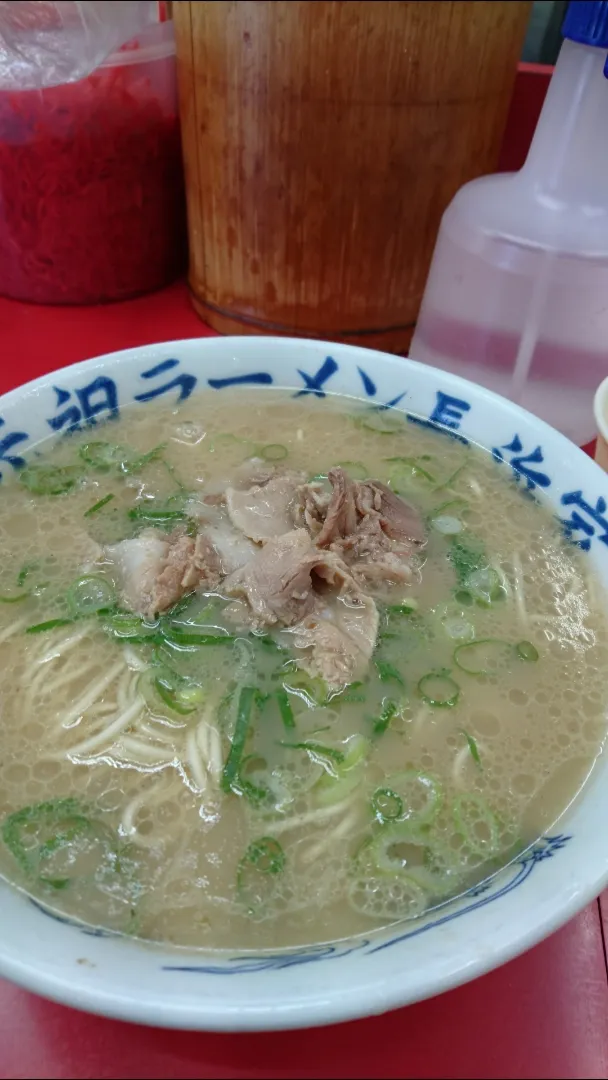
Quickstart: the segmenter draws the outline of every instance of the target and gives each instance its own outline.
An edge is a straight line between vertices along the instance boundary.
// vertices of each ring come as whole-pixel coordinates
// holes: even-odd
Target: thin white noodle
[[[512,590],[511,585],[506,575],[501,566],[497,563],[492,563],[491,566],[499,577],[501,586],[508,598],[512,595]]]
[[[148,800],[150,793],[145,792],[136,796],[128,803],[123,812],[119,828],[119,832],[127,838],[137,831],[134,822],[135,817],[141,807]]]
[[[45,664],[54,659],[62,657],[72,648],[83,640],[89,632],[89,627],[84,627],[75,633],[65,636],[52,647],[46,650],[43,655],[37,658],[36,662],[39,666]]]
[[[116,664],[89,688],[87,692],[63,716],[63,726],[68,727],[70,723],[85,712],[87,708],[91,706],[116,679],[119,674],[123,671],[124,666],[122,660]],[[141,698],[140,703],[141,708]]]
[[[76,756],[81,757],[102,746],[106,748],[114,742],[116,735],[130,725],[140,713],[143,707],[143,702],[142,698],[138,698],[107,727],[68,750],[66,754],[70,757]]]
[[[464,775],[467,766],[473,763],[471,752],[467,744],[457,752],[452,768],[452,775],[455,785],[462,789],[469,786]]]
[[[34,700],[40,689],[40,684],[43,683],[48,676],[48,672],[43,669],[36,673],[28,684],[28,688],[22,709],[23,715],[27,716],[32,713]],[[31,669],[28,669],[26,674],[29,678],[31,674]],[[23,677],[22,684],[26,684],[26,676]]]
[[[526,627],[529,625],[529,621],[525,599],[523,583],[523,570],[521,560],[519,553],[514,551],[511,559],[515,574],[515,581],[514,585],[515,591],[515,601],[520,622]]]
[[[129,836],[132,832],[136,832],[135,817],[143,805],[150,801],[159,802],[165,796],[167,789],[178,783],[174,773],[164,771],[156,775],[155,780],[148,784],[147,788],[132,798],[123,810],[119,831],[122,835]]]
[[[186,740],[187,761],[189,765],[195,782],[200,791],[204,791],[207,786],[207,776],[202,763],[198,747],[195,728],[188,733]]]
[[[123,656],[129,668],[135,671],[142,672],[146,670],[148,666],[144,660],[138,656],[132,646],[126,645],[123,648]]]
[[[116,712],[118,708],[118,703],[115,699],[114,701],[104,701],[90,708],[87,712],[87,717],[105,716]]]
[[[196,729],[196,737],[197,743],[202,755],[205,766],[211,776],[217,779],[221,774],[223,766],[221,739],[217,728],[206,720],[202,720],[198,725]]]
[[[197,747],[200,751],[202,760],[206,769],[208,770],[209,756],[209,742],[207,725],[205,721],[201,721],[197,726],[195,730]]]
[[[0,635],[0,644],[7,640],[26,626],[29,621],[29,617],[25,616],[10,624]]]
[[[117,694],[118,706],[121,710],[127,708],[131,701],[134,700],[135,681],[132,670],[127,667],[124,673],[121,677],[118,683]]]
[[[45,692],[52,693],[61,688],[62,689],[69,684],[78,680],[84,680],[89,675],[98,669],[98,662],[95,660],[84,668],[80,668],[75,664],[69,665],[69,661],[54,678],[45,683]],[[43,673],[48,677],[48,673],[42,669]]]
[[[426,721],[430,714],[430,707],[427,705],[423,705],[411,722],[411,730],[417,733],[422,725],[424,721]]]
[[[174,739],[175,729],[168,729],[162,725],[154,726],[145,719],[142,719],[136,726],[135,734],[141,738],[146,737],[162,743],[168,743],[174,746]]]
[[[113,752],[126,761],[131,761],[135,764],[143,764],[147,763],[158,764],[170,764],[174,757],[169,748],[150,745],[134,737],[124,735]]]
[[[322,808],[299,815],[283,820],[272,822],[271,830],[273,835],[279,833],[310,824],[322,823],[327,820],[343,812],[352,805],[354,800],[352,796],[332,806]]]
[[[314,861],[328,850],[335,841],[344,838],[356,823],[358,816],[358,808],[353,808],[335,828],[326,833],[324,837],[306,851],[302,858],[303,863],[308,864]]]
[[[208,738],[209,754],[208,768],[211,775],[218,780],[221,775],[223,770],[223,760],[221,736],[216,726],[210,725]]]

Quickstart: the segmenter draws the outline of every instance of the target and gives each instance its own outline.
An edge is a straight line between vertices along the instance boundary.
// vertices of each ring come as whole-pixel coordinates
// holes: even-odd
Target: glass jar
[[[46,89],[0,93],[0,295],[44,304],[87,304],[119,300],[161,288],[184,271],[186,264],[185,210],[172,23],[158,24],[113,54],[91,75],[83,80]]]

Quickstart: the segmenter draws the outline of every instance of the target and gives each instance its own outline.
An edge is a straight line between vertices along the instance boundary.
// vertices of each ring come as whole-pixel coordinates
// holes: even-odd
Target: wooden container
[[[214,328],[225,333],[276,333],[330,338],[399,352],[407,350],[416,319],[439,222],[445,207],[461,184],[495,167],[530,6],[529,2],[393,2],[377,0],[288,0],[284,2],[182,2],[173,5],[178,51],[178,70],[189,218],[190,284],[195,310]]]

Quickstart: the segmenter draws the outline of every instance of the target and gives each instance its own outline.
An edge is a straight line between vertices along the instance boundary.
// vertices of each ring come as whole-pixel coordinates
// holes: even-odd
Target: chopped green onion
[[[476,740],[465,730],[461,728],[461,733],[466,739],[469,750],[474,761],[481,769],[482,766],[478,746]]]
[[[487,565],[484,547],[479,540],[466,534],[461,534],[453,538],[450,545],[450,551],[448,557],[453,566],[459,585],[465,586],[471,574]]]
[[[386,682],[393,681],[398,683],[402,686],[405,686],[405,682],[401,674],[391,662],[378,660],[375,662],[379,677],[382,682]]]
[[[431,522],[435,518],[443,514],[447,511],[450,511],[450,515],[462,515],[470,509],[469,504],[463,497],[453,497],[446,500],[433,509],[430,515]]]
[[[126,852],[121,851],[115,834],[102,823],[89,817],[87,809],[75,798],[68,797],[24,807],[5,818],[2,828],[2,839],[24,873],[47,888],[64,891],[77,878],[90,879],[94,868],[95,882],[116,896],[117,875],[132,875],[135,871],[135,865]],[[130,920],[133,915],[132,903],[136,901],[140,891],[139,883],[128,878],[125,883],[130,897],[124,897]]]
[[[447,672],[431,672],[425,675],[419,680],[417,689],[419,694],[426,704],[435,707],[453,707],[457,702],[460,695],[460,687]]]
[[[403,430],[404,420],[403,414],[388,406],[373,406],[362,414],[358,414],[354,419],[357,424],[369,430],[382,434],[394,434]]]
[[[383,873],[400,875],[405,872],[409,875],[412,869],[420,863],[420,848],[424,846],[424,841],[417,826],[407,821],[397,821],[383,826],[371,842],[369,849],[372,865],[375,869]]]
[[[94,515],[116,497],[113,493],[109,493],[104,497],[94,504],[87,510],[85,511],[83,516],[87,518]]]
[[[251,843],[240,861],[237,872],[237,887],[240,898],[248,914],[253,917],[263,914],[266,907],[274,899],[277,889],[277,877],[285,870],[286,856],[279,842],[272,837],[264,837]]]
[[[140,472],[150,462],[159,460],[159,459],[166,448],[166,444],[160,444],[149,451],[139,456],[132,458],[126,457],[118,463],[121,471],[128,475]],[[164,462],[165,468],[175,480],[173,467],[166,462]],[[177,480],[176,482],[181,490],[182,486]]]
[[[103,630],[117,640],[132,644],[161,644],[164,640],[159,630],[158,623],[145,621],[141,617],[127,613],[120,612],[113,615],[103,623]]]
[[[230,749],[223,771],[221,785],[224,792],[229,793],[241,794],[238,782],[247,737],[251,720],[251,714],[256,698],[257,691],[255,687],[246,686],[241,689],[238,704],[236,721]]]
[[[470,793],[455,798],[453,806],[453,816],[456,827],[471,849],[476,853],[487,857],[495,853],[499,848],[500,826],[498,819],[482,797],[474,793]]]
[[[163,702],[172,710],[182,716],[189,715],[196,711],[204,699],[204,692],[202,686],[193,683],[177,689],[168,683],[163,676],[154,679],[154,688]]]
[[[388,615],[399,615],[408,616],[418,612],[419,604],[414,598],[404,600],[397,604],[393,605],[388,605],[385,609]]]
[[[261,872],[274,874],[282,872],[285,867],[286,858],[280,843],[273,837],[264,837],[251,843],[245,855],[246,860],[257,867]]]
[[[79,454],[82,460],[93,470],[106,473],[116,467],[120,467],[129,456],[129,452],[123,447],[111,444],[106,441],[94,441],[83,445],[79,449]]]
[[[288,448],[281,444],[268,444],[260,448],[258,454],[264,461],[273,462],[283,460],[288,457]]]
[[[225,630],[218,633],[198,632],[192,623],[187,630],[186,624],[175,625],[163,623],[161,629],[162,635],[167,643],[176,647],[189,648],[232,644],[236,639]],[[222,628],[215,628],[218,632]]]
[[[474,601],[472,595],[465,589],[457,589],[454,594],[454,599],[463,607],[469,607],[473,605]]]
[[[66,493],[74,488],[81,474],[79,469],[74,466],[58,466],[50,465],[46,466],[33,464],[24,466],[18,474],[20,482],[33,494],[54,496]]]
[[[374,815],[381,824],[395,820],[401,817],[403,810],[403,803],[401,798],[393,791],[388,788],[378,788],[372,796],[371,804]]]
[[[359,481],[363,481],[370,475],[368,469],[363,463],[355,461],[341,461],[336,463],[337,467],[340,467],[349,474],[352,479]]]
[[[167,523],[184,521],[188,518],[184,511],[160,509],[156,509],[152,506],[141,505],[130,509],[127,514],[131,520],[142,521],[152,524],[158,524],[162,525]]]
[[[276,691],[277,700],[282,721],[286,729],[292,729],[296,727],[293,711],[287,691],[282,687]]]
[[[312,484],[313,483],[320,483],[327,482],[328,478],[327,474],[323,474],[319,473],[320,474],[316,474],[309,478],[308,483]]]
[[[321,764],[323,764],[327,761],[337,764],[343,764],[345,760],[345,755],[343,751],[314,741],[307,740],[302,742],[292,743],[283,741],[279,744],[288,749],[301,750],[307,752],[311,758]]]
[[[495,671],[500,667],[507,664],[514,654],[513,647],[508,643],[499,639],[478,639],[458,646],[454,652],[453,659],[458,668],[468,674],[473,675],[486,675]]]
[[[324,706],[328,700],[328,689],[326,683],[319,677],[311,676],[306,671],[296,670],[293,674],[289,673],[285,677],[283,684],[285,690],[296,695],[310,707]]]
[[[359,914],[372,919],[376,922],[391,923],[398,920],[414,918],[422,914],[428,906],[428,896],[412,875],[404,872],[373,872],[373,866],[369,872],[355,876],[350,882],[347,895],[349,906]]]
[[[539,658],[539,653],[535,646],[531,642],[524,640],[517,643],[516,650],[519,657],[523,660],[531,662],[536,662]]]
[[[37,564],[33,563],[29,563],[24,565],[20,570],[17,577],[17,587],[23,587],[27,578],[34,570],[38,569]]]
[[[74,619],[64,618],[57,618],[33,625],[27,628],[25,632],[28,634],[35,634],[48,631],[57,628],[70,625],[73,623]]]
[[[66,596],[67,605],[73,616],[87,616],[110,610],[114,607],[116,601],[114,591],[110,583],[102,577],[97,575],[86,575],[75,581],[68,590]]]
[[[502,598],[505,594],[498,574],[493,568],[485,567],[474,571],[462,582],[463,588],[473,599],[478,604],[488,607],[495,601]]]
[[[441,514],[431,518],[431,524],[434,529],[442,535],[451,536],[460,533],[463,529],[463,525],[459,519],[449,515]]]
[[[59,889],[68,883],[65,879],[60,882],[51,878],[46,878],[40,871],[40,862],[59,846],[68,843],[80,833],[91,830],[91,823],[85,814],[79,800],[69,797],[28,806],[9,815],[4,821],[2,827],[2,839],[20,867],[29,876],[36,876],[47,884]]]
[[[331,701],[332,707],[344,704],[362,702],[366,700],[365,685],[364,681],[355,681],[347,686],[341,691],[331,694],[329,700]]]
[[[422,480],[426,483],[434,484],[435,480],[433,475],[420,465],[416,458],[404,457],[392,457],[384,460],[393,465],[389,472],[389,485],[398,493],[403,490],[407,491],[415,481]]]
[[[347,739],[343,753],[343,761],[332,764],[332,772],[326,770],[324,774],[318,781],[314,789],[315,800],[319,806],[330,806],[342,801],[360,786],[363,776],[363,769],[370,750],[370,744],[363,736],[356,734]]]
[[[165,611],[163,617],[164,620],[174,620],[191,606],[196,596],[196,592],[192,591],[182,596],[173,606]],[[209,612],[211,605],[206,605],[200,614],[204,614]],[[191,620],[196,622],[196,619]]]
[[[354,734],[347,738],[344,751],[343,771],[348,771],[363,763],[368,757],[370,750],[370,744],[368,740],[360,734]]]
[[[262,763],[265,768],[266,764],[265,759],[260,759],[257,755],[252,754],[243,758],[240,769],[237,784],[239,794],[243,795],[253,806],[258,807],[264,804],[268,805],[272,805],[273,794],[269,787],[253,782],[246,776],[246,771],[250,766],[250,761]],[[267,767],[262,770],[267,773]],[[253,768],[253,775],[257,773]]]
[[[0,596],[0,603],[5,603],[9,604],[16,603],[26,600],[31,595],[29,591],[24,591],[11,596]]]
[[[459,617],[448,618],[441,621],[445,632],[448,637],[455,641],[468,642],[475,638],[475,628],[473,624],[466,619]]]
[[[393,717],[397,713],[398,706],[396,702],[390,699],[386,698],[383,702],[380,716],[374,719],[373,724],[373,731],[375,735],[381,735],[387,730]]]
[[[387,788],[401,799],[402,805],[401,818],[412,825],[421,826],[427,826],[436,818],[443,801],[443,790],[438,780],[432,775],[418,769],[407,769],[387,777]]]
[[[437,491],[449,488],[462,472],[466,467],[466,463],[459,466],[449,475],[447,479],[440,484],[436,489]]]
[[[158,460],[167,445],[162,444],[143,454],[138,454],[134,451],[122,446],[104,441],[93,441],[80,447],[79,452],[81,458],[93,471],[104,472],[109,472],[115,469],[127,474],[137,473],[152,461]]]

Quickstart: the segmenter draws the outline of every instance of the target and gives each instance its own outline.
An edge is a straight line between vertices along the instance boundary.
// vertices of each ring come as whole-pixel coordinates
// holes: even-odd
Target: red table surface
[[[563,929],[519,959],[469,985],[429,1001],[373,1019],[302,1032],[254,1035],[195,1034],[149,1029],[89,1016],[45,1001],[0,980],[0,1080],[118,1078],[126,1080],[236,1080],[240,1078],[363,1078],[497,1078],[531,1080],[608,1078],[608,984],[603,935],[608,931],[608,899],[591,905]],[[66,309],[34,308],[0,299],[0,393],[47,371],[103,352],[175,338],[205,336],[209,333],[190,309],[185,286],[180,283],[154,296],[104,308]],[[548,81],[527,65],[517,83],[501,161],[503,169],[521,166]]]

